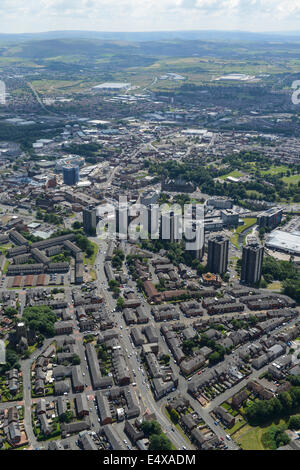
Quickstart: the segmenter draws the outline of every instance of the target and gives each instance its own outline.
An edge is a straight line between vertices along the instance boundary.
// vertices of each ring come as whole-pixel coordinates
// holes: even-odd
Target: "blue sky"
[[[300,31],[300,0],[38,0],[0,0],[0,33],[37,32],[59,30],[129,31],[193,30],[213,29],[222,30],[239,30],[260,32],[267,31]]]

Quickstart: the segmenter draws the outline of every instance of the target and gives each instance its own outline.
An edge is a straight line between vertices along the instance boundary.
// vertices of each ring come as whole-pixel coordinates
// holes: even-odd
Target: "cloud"
[[[38,4],[36,0],[1,0],[0,7],[0,32],[24,32],[61,29],[79,29],[116,30],[130,31],[137,30],[180,29],[230,29],[235,28],[253,30],[276,30],[293,28],[298,29],[297,23],[300,17],[300,0],[294,0],[39,0]]]

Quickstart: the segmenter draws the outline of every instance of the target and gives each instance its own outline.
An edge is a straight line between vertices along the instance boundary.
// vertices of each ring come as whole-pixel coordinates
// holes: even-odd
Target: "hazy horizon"
[[[283,33],[299,31],[300,17],[300,2],[296,0],[111,0],[47,0],[40,0],[38,9],[34,0],[3,0],[0,6],[0,34],[21,34],[62,31],[121,32],[137,32],[190,31],[208,30],[242,32],[265,33]]]

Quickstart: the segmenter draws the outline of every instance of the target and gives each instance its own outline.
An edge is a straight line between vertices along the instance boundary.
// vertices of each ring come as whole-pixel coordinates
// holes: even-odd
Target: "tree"
[[[179,422],[180,416],[178,412],[173,408],[171,408],[170,413],[170,417],[173,423],[176,424]]]
[[[76,221],[72,224],[72,228],[75,230],[77,230],[81,229],[82,225],[83,224],[78,221]]]
[[[81,361],[80,357],[76,354],[74,354],[72,358],[72,364],[75,365],[80,365]]]
[[[141,425],[141,428],[144,433],[147,437],[151,435],[157,434],[158,436],[162,432],[160,424],[155,420],[150,420],[152,421],[143,421]]]
[[[125,300],[121,297],[120,296],[117,300],[117,308],[121,310],[123,309],[125,302]]]
[[[46,306],[26,307],[24,310],[23,316],[25,320],[26,325],[31,329],[37,334],[41,333],[47,337],[52,337],[55,333],[54,328],[54,324],[57,320],[57,316],[52,310],[51,308],[45,305]]]
[[[192,355],[193,351],[193,349],[195,346],[195,344],[193,340],[186,340],[182,342],[182,347],[184,354],[188,355]]]
[[[278,397],[280,401],[281,402],[284,409],[288,411],[289,410],[291,409],[293,405],[293,401],[291,396],[289,392],[281,392]]]
[[[172,450],[172,444],[170,440],[163,434],[152,434],[150,438],[149,450]]]
[[[161,359],[166,365],[169,364],[170,360],[170,356],[168,354],[164,354],[161,358]]]
[[[119,287],[119,285],[118,281],[114,280],[110,280],[109,283],[108,282],[110,288],[113,289],[115,287]]]
[[[9,370],[15,368],[20,369],[19,358],[18,354],[13,350],[11,349],[6,348],[6,363],[0,366],[0,369],[1,373],[4,373]]]
[[[290,439],[286,433],[285,434],[286,425],[274,426],[274,424],[271,428],[262,435],[262,442],[266,448],[268,448],[272,450],[276,450],[278,447],[283,446],[289,443]]]
[[[60,414],[59,421],[62,422],[67,423],[71,422],[74,417],[74,415],[72,411],[70,410],[66,410],[61,416]]]
[[[288,427],[293,430],[299,430],[300,428],[300,415],[296,415],[291,417],[290,418]]]
[[[9,317],[10,318],[12,318],[18,314],[18,313],[17,309],[16,309],[12,307],[7,307],[5,310],[5,315]]]

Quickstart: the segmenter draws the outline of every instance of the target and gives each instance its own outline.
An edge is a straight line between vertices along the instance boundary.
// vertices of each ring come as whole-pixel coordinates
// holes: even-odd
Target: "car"
[[[183,446],[183,450],[187,450],[186,446]]]
[[[218,426],[218,422],[216,421],[214,421],[214,423],[217,427]]]
[[[226,438],[227,440],[231,440],[231,438],[229,434],[226,434]]]
[[[192,380],[191,376],[189,379],[188,377],[188,381],[191,381]]]
[[[224,438],[222,437],[219,438],[221,439],[219,440],[224,441]]]
[[[203,371],[198,371],[198,375],[200,375],[202,372]]]

